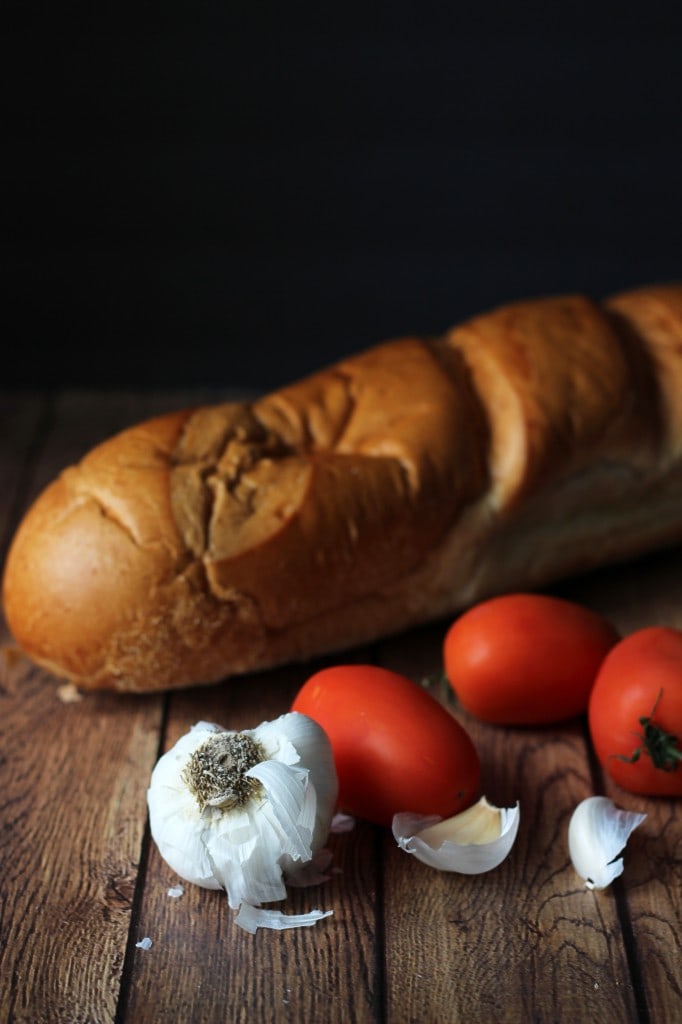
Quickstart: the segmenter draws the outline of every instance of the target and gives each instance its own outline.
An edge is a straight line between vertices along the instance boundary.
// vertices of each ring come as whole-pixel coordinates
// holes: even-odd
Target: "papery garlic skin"
[[[276,910],[265,910],[243,903],[236,918],[237,923],[248,932],[255,933],[259,927],[274,930],[283,930],[301,927],[309,927],[326,917],[330,916],[333,911],[323,911],[316,909],[306,914],[300,915],[286,915]]]
[[[576,808],[569,823],[568,836],[569,853],[574,868],[589,889],[604,889],[616,878],[622,874],[624,867],[623,858],[618,856],[623,852],[631,832],[646,819],[646,814],[626,811],[617,808],[611,799],[601,796],[585,798]]]
[[[478,802],[453,817],[444,820],[433,816],[421,816],[406,812],[394,816],[392,826],[393,834],[400,848],[434,869],[465,874],[480,874],[496,868],[509,854],[516,840],[520,819],[520,810],[518,802],[513,808],[497,808],[483,796]]]
[[[227,734],[218,726],[204,721],[193,726],[155,765],[147,795],[151,833],[165,862],[183,879],[206,888],[226,890],[230,907],[237,908],[243,903],[253,906],[286,898],[285,879],[311,861],[328,836],[337,796],[337,782],[331,746],[324,731],[307,716],[293,712],[240,733],[252,738],[265,757],[243,774],[259,783],[241,806],[225,807],[205,805],[202,810],[188,783],[188,770],[194,753],[217,734]]]

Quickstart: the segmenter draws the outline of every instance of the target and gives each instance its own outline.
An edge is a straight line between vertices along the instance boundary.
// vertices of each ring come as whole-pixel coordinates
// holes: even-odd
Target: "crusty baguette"
[[[642,289],[599,304],[577,295],[512,304],[474,319],[434,340],[408,338],[386,343],[255,402],[199,408],[149,420],[99,445],[48,487],[25,516],[8,554],[3,587],[5,613],[14,638],[33,660],[84,688],[151,691],[198,684],[348,648],[453,613],[495,592],[542,587],[557,578],[682,539],[682,284]]]

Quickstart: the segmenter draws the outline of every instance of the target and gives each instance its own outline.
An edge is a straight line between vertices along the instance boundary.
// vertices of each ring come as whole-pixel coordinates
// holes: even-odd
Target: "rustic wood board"
[[[0,1021],[45,1024],[251,1021],[466,1022],[671,1022],[682,1019],[682,839],[679,802],[632,797],[604,780],[591,755],[582,720],[557,729],[495,729],[476,722],[455,706],[452,710],[470,732],[483,761],[483,790],[497,804],[521,803],[521,832],[511,855],[496,871],[474,878],[434,872],[399,851],[389,833],[358,821],[350,833],[330,836],[334,870],[324,885],[292,890],[284,908],[292,913],[320,906],[335,913],[311,929],[250,935],[237,928],[224,896],[186,885],[183,897],[171,898],[167,889],[178,881],[148,838],[145,791],[155,760],[195,721],[206,718],[237,729],[282,714],[313,666],[294,666],[218,686],[156,696],[89,695],[73,703],[62,700],[59,681],[5,651],[0,682]],[[22,510],[54,474],[106,435],[147,415],[203,400],[206,394],[52,394],[0,395],[0,541],[3,555]],[[576,580],[555,589],[607,613],[623,632],[657,621],[682,627],[682,551],[671,551]],[[587,891],[569,865],[566,835],[570,813],[583,796],[601,792],[648,816],[627,845],[625,874],[608,891]],[[421,679],[439,673],[445,623],[437,623],[352,654]],[[135,946],[146,935],[154,942],[148,951]],[[12,645],[3,622],[0,643]]]

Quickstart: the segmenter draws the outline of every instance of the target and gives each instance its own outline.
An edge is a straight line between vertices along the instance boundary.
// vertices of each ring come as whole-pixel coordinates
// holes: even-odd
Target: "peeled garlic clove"
[[[497,808],[483,796],[477,803],[449,819],[421,816],[409,813],[401,813],[394,816],[391,829],[399,847],[427,865],[439,870],[470,874],[484,873],[498,866],[508,855],[516,839],[520,817],[519,804],[512,808]]]
[[[569,824],[568,839],[570,857],[576,871],[590,889],[604,889],[623,872],[623,860],[620,856],[632,831],[646,819],[646,814],[626,811],[617,808],[610,798],[597,796],[584,799],[574,811]]]

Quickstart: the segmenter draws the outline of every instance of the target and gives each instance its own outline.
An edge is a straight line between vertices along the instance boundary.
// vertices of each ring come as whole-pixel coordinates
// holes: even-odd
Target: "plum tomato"
[[[292,710],[307,714],[325,730],[331,742],[339,783],[339,809],[378,825],[390,825],[394,814],[407,811],[446,818],[468,807],[477,798],[480,779],[480,764],[478,754],[468,734],[451,713],[438,700],[409,678],[380,667],[350,664],[325,668],[311,676],[304,684],[293,701]]]
[[[585,712],[593,683],[604,658],[620,637],[615,628],[598,613],[569,600],[542,594],[514,593],[486,600],[464,612],[449,628],[444,639],[443,653],[445,674],[461,705],[477,718],[492,724],[526,726],[556,723]]]
[[[637,630],[619,642],[607,656],[597,676],[589,701],[588,718],[591,739],[599,761],[610,778],[627,791],[642,795],[682,797],[682,631],[667,627],[653,626]]]

